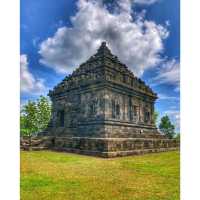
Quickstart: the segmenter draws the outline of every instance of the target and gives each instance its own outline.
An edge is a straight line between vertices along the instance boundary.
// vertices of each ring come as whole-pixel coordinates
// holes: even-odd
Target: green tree
[[[49,122],[51,114],[51,105],[49,101],[46,97],[42,96],[40,96],[40,97],[37,101],[37,112],[38,126],[38,130],[40,131],[44,130],[47,126]]]
[[[160,131],[165,134],[168,138],[172,139],[174,137],[175,133],[175,127],[171,122],[168,116],[166,115],[165,117],[164,115],[161,119],[161,123],[160,121],[159,127]]]
[[[22,109],[20,115],[20,132],[22,136],[28,136],[30,137],[40,131],[44,130],[47,126],[50,119],[51,113],[51,106],[50,102],[46,97],[42,96],[40,96],[40,98],[34,102],[35,101],[28,101],[28,103],[22,107]]]
[[[29,144],[31,147],[31,138],[33,133],[37,132],[38,128],[37,127],[37,106],[35,102],[29,101],[28,102],[26,105],[24,105],[21,111],[20,118],[20,134],[23,136],[28,136],[29,138]]]
[[[21,126],[20,129],[23,134],[24,132],[26,136],[29,136],[34,133],[38,131],[37,122],[37,106],[35,102],[29,101],[28,102],[26,105],[24,105],[21,111],[21,117],[20,115],[21,124],[20,122]]]
[[[22,136],[29,136],[29,129],[28,129],[26,117],[22,114],[20,116],[20,132]]]

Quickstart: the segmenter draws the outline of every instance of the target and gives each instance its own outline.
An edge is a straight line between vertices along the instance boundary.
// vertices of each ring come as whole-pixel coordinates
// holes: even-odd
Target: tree
[[[46,97],[42,96],[40,96],[40,98],[34,102],[35,101],[28,101],[28,103],[22,107],[22,109],[20,115],[20,132],[22,136],[28,136],[30,137],[40,131],[44,130],[47,126],[49,122],[51,114],[51,105],[49,101]]]
[[[29,101],[28,102],[26,105],[24,105],[21,111],[20,122],[21,126],[20,128],[21,132],[27,136],[29,136],[34,133],[38,131],[37,122],[37,106],[35,102]]]
[[[38,114],[37,112],[38,122],[38,127],[39,131],[40,131],[44,130],[47,126],[49,122],[51,114],[51,105],[49,101],[46,97],[42,96],[40,96],[40,97],[37,101],[37,106]]]
[[[168,138],[172,139],[174,137],[175,133],[175,127],[171,122],[168,116],[166,115],[165,117],[164,115],[161,119],[161,123],[160,121],[159,127],[160,131],[165,134]]]
[[[27,121],[25,116],[21,114],[20,117],[20,131],[22,136],[29,136],[29,130],[27,125]]]
[[[37,125],[37,106],[35,102],[27,101],[29,102],[25,105],[23,107],[21,111],[20,120],[20,132],[22,136],[28,136],[29,140],[29,144],[31,147],[31,140],[32,134],[36,132],[38,130]]]

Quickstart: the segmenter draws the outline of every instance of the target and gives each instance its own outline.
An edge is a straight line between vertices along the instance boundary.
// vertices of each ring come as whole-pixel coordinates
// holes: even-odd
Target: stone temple
[[[85,62],[78,67],[72,74],[68,76],[51,91],[49,91],[49,95],[52,101],[52,117],[47,130],[40,134],[43,139],[43,145],[51,149],[72,152],[108,157],[122,156],[126,155],[173,150],[177,149],[179,145],[178,141],[168,139],[159,133],[153,120],[154,106],[157,96],[145,82],[138,78],[129,70],[125,64],[121,63],[117,57],[113,55],[103,41],[96,54],[92,56]]]

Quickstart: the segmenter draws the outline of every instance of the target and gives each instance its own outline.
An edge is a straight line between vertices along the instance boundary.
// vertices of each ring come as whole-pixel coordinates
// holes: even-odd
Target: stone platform
[[[98,156],[108,158],[113,157],[133,155],[137,155],[147,153],[161,152],[175,150],[179,150],[179,141],[170,139],[156,138],[98,138],[76,137],[54,137],[48,136],[50,137],[36,137],[32,139],[32,150],[39,150],[48,149],[58,151],[63,151],[82,154],[89,155]]]

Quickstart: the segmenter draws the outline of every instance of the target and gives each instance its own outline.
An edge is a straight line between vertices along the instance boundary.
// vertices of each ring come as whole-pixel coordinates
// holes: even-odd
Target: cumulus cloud
[[[154,3],[160,0],[134,0],[134,2],[140,4],[144,4],[149,5]]]
[[[179,91],[180,83],[180,64],[177,60],[173,59],[163,63],[159,69],[158,69],[156,77],[154,77],[151,81],[153,86],[154,85],[165,84],[169,84],[175,86],[175,91]]]
[[[165,94],[159,93],[158,96],[159,99],[157,100],[164,100],[175,101],[179,101],[180,100],[179,97],[173,96],[169,96]]]
[[[141,76],[145,70],[154,67],[160,63],[162,59],[160,55],[163,51],[163,40],[167,38],[169,34],[166,25],[161,25],[145,19],[144,14],[137,15],[132,13],[132,4],[130,0],[117,0],[113,6],[112,10],[110,10],[103,0],[99,1],[89,0],[79,0],[77,3],[77,13],[71,19],[72,27],[64,27],[58,28],[54,35],[48,38],[40,44],[39,54],[41,55],[40,62],[46,66],[52,68],[59,73],[69,73],[73,71],[75,67],[76,67],[94,54],[102,41],[106,41],[113,53],[118,56],[121,61],[129,66],[136,75]]]
[[[45,88],[46,89],[44,85],[44,81],[41,79],[36,79],[31,73],[28,68],[28,59],[26,54],[24,54],[20,56],[20,70],[21,88],[20,86],[21,92],[26,93],[38,94],[44,92]]]

